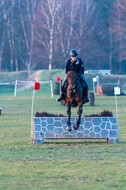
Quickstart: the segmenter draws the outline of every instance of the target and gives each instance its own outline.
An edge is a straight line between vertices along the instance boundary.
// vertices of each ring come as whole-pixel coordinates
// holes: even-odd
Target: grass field
[[[0,118],[0,190],[23,190],[27,189],[32,190],[32,189],[55,190],[63,189],[76,190],[104,190],[108,189],[126,190],[126,105],[126,96],[122,96],[118,97],[119,120],[120,138],[120,144],[107,144],[105,140],[60,140],[52,141],[46,140],[46,143],[40,145],[32,144],[30,140],[31,136],[31,106],[33,89],[29,89],[25,91],[17,91],[17,97],[13,97],[14,89],[14,85],[8,86],[0,86],[0,105],[3,109]],[[57,114],[61,113],[66,115],[66,107],[55,101],[57,97],[51,98],[49,85],[43,85],[40,91],[36,91],[35,98],[34,113],[37,111],[46,111]],[[99,113],[105,109],[113,112],[114,116],[116,115],[115,106],[115,97],[96,97],[95,106],[91,108],[87,103],[83,109],[83,115],[86,115],[94,113]],[[0,82],[12,82],[16,80],[25,80],[28,76],[26,72],[18,73],[0,73]],[[42,73],[41,80],[51,80],[56,81],[56,77],[64,78],[64,70],[53,70],[51,71],[43,71]],[[116,81],[116,76],[105,76],[108,78],[100,77],[100,81],[103,83],[105,81],[115,83]],[[92,79],[93,75],[87,75],[86,77],[89,84],[89,89],[92,90]],[[126,93],[125,83],[126,77],[121,75],[120,80],[124,90]],[[72,115],[75,116],[77,109],[72,109]]]
[[[30,141],[31,124],[30,126],[31,113],[32,91],[18,93],[17,97],[13,97],[13,94],[0,94],[0,105],[3,109],[0,118],[0,190],[21,190],[30,189],[57,190],[61,189],[78,190],[82,189],[87,190],[93,189],[94,190],[104,190],[108,189],[115,190],[126,190],[126,105],[125,107],[126,100],[126,96],[118,97],[119,118],[120,138],[120,144],[107,144],[105,140],[68,140],[50,141],[46,140],[46,144],[32,144]],[[35,99],[34,113],[37,111],[47,111],[53,113],[61,113],[66,115],[66,107],[60,105],[60,103],[56,102],[56,96],[53,98],[50,97],[50,90],[46,88],[39,92],[36,92]],[[115,101],[114,97],[96,97],[95,106],[91,108],[88,104],[83,107],[83,115],[94,113],[99,113],[105,109],[112,111],[114,115],[116,115],[115,108]],[[72,110],[72,115],[76,115],[77,108]]]

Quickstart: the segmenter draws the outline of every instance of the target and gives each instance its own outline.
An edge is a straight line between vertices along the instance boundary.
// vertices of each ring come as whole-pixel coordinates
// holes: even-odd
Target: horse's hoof
[[[72,128],[71,127],[67,127],[66,130],[68,132],[72,131]]]
[[[74,125],[73,126],[74,130],[77,130],[79,127],[80,126],[76,124]]]

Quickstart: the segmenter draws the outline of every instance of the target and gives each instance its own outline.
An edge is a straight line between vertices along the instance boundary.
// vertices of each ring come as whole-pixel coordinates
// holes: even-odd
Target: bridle
[[[75,93],[77,86],[77,84],[79,80],[79,79],[76,75],[76,79],[75,82],[68,82],[68,86],[71,84],[75,86],[72,88],[68,87],[70,88],[68,89],[72,91],[72,93]]]

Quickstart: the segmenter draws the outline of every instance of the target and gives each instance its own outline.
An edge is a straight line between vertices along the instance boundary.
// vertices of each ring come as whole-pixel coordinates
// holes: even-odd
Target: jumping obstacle
[[[47,139],[107,139],[107,142],[110,143],[118,143],[119,141],[119,137],[118,118],[116,117],[85,117],[81,119],[81,123],[79,129],[77,130],[72,129],[71,133],[66,131],[67,123],[67,117],[34,117],[34,120],[32,128],[32,135],[31,133],[32,138],[32,142],[37,144],[40,143],[44,143],[44,140]],[[75,124],[77,119],[76,117],[72,117],[71,120],[71,126]]]

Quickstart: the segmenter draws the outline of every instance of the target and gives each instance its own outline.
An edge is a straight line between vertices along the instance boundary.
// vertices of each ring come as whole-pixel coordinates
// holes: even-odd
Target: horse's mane
[[[71,79],[73,81],[77,80],[76,79],[76,73],[74,71],[70,71],[67,73],[67,77]]]

